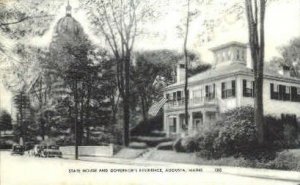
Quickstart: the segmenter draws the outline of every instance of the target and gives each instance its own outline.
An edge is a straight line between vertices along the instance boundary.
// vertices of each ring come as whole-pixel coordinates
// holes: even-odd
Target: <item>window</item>
[[[243,83],[243,96],[246,97],[254,97],[254,81],[246,80],[244,78]]]
[[[277,84],[271,83],[270,86],[270,95],[271,99],[278,100],[279,99],[279,95],[278,86]]]
[[[296,102],[300,102],[300,87],[298,87],[292,86],[291,89],[291,101]]]
[[[245,60],[245,54],[244,50],[241,50],[241,59],[244,60]]]
[[[166,95],[166,99],[169,100],[170,100],[170,94],[168,92]]]
[[[230,60],[230,51],[228,51],[226,52],[227,56],[227,60]]]
[[[289,86],[279,84],[279,85],[272,83],[270,85],[270,93],[271,99],[278,100],[287,101],[300,102],[300,93],[297,91],[300,91],[300,89],[299,87]]]
[[[240,60],[240,52],[241,51],[237,50],[237,60]]]
[[[211,100],[215,98],[215,84],[211,84],[213,85],[206,85],[205,88],[205,95],[207,100]]]
[[[182,99],[181,95],[181,91],[177,91],[176,96],[177,94],[177,100],[181,100]]]
[[[235,97],[236,90],[234,89],[236,89],[235,80],[231,80],[233,81],[224,82],[223,81],[221,85],[222,87],[222,99],[228,98],[231,97]]]
[[[171,99],[175,101],[177,98],[176,99],[177,95],[176,97],[176,92],[173,92],[173,99]]]
[[[279,100],[284,100],[285,101],[290,100],[290,94],[291,93],[287,92],[287,88],[290,88],[285,86],[285,85],[279,85]]]
[[[176,125],[177,125],[176,121],[177,121],[175,117],[173,118],[169,118],[170,123],[169,126],[169,131],[172,132],[176,132]]]

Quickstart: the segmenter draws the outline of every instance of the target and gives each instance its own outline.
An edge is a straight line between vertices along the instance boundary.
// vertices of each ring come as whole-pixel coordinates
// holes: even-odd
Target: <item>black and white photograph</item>
[[[196,185],[300,185],[300,0],[0,0],[0,185]]]

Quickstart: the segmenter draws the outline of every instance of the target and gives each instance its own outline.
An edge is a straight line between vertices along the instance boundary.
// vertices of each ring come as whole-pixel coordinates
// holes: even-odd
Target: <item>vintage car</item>
[[[43,157],[57,157],[61,158],[62,157],[62,153],[59,149],[59,146],[55,145],[48,145],[47,147],[42,150],[40,156]]]
[[[45,145],[34,145],[33,151],[33,155],[37,157],[41,157],[41,154],[44,149],[48,147]]]
[[[25,147],[21,145],[14,145],[12,146],[11,155],[23,155],[25,150]]]

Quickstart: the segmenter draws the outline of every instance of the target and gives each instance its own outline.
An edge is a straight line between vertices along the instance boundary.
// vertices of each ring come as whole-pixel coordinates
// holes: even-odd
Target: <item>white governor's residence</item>
[[[164,96],[167,102],[163,105],[164,121],[164,130],[168,136],[178,136],[186,130],[190,134],[197,131],[201,125],[208,125],[217,120],[221,113],[234,108],[254,104],[254,93],[253,88],[254,82],[252,66],[247,44],[236,42],[232,42],[210,49],[214,53],[215,61],[215,65],[210,69],[204,72],[192,76],[188,78],[189,100],[189,123],[185,124],[184,116],[185,108],[184,97],[185,69],[183,64],[177,64],[177,82],[164,88]],[[300,117],[300,79],[291,76],[289,70],[283,67],[280,71],[269,69],[266,65],[264,73],[264,84],[263,93],[265,114],[270,114],[276,116],[280,116],[286,114]],[[187,124],[187,129],[183,128]]]

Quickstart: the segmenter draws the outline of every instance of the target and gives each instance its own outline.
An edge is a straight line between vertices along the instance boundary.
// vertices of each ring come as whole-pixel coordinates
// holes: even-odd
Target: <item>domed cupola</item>
[[[70,6],[69,1],[70,0],[68,0],[68,4],[66,8],[66,16],[71,16],[72,7]]]
[[[54,28],[52,40],[49,47],[50,51],[50,52],[55,60],[64,63],[66,63],[71,62],[70,61],[70,49],[74,50],[72,52],[78,52],[80,48],[85,48],[85,46],[89,45],[89,41],[87,36],[84,32],[84,30],[80,23],[72,16],[71,17],[71,12],[72,8],[68,1],[68,3],[66,7],[66,15],[60,19],[58,21]],[[83,51],[81,52],[85,52],[87,51]]]
[[[86,36],[82,27],[80,23],[71,16],[71,12],[72,8],[69,3],[69,0],[68,3],[66,7],[66,16],[62,17],[57,23],[54,29],[53,40],[53,42],[65,43],[70,44],[79,44],[75,42],[81,42],[86,39]]]

